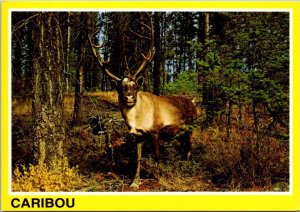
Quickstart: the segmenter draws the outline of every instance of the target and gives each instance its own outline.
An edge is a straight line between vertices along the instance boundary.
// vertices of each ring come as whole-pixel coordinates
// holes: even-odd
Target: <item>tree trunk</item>
[[[151,70],[149,73],[149,69],[152,67],[150,66],[143,71],[144,80],[143,87],[144,92],[145,91],[150,91],[150,76]],[[149,42],[145,39],[140,39],[140,48],[141,52],[145,52],[146,54],[145,50],[148,50]],[[149,20],[145,13],[140,13],[140,22],[142,23],[149,24]],[[141,24],[140,29],[140,34],[143,35],[148,35],[149,31],[143,26]],[[142,60],[140,54],[139,56],[139,64]]]
[[[121,67],[122,61],[124,60],[123,55],[125,51],[123,43],[124,43],[123,30],[124,32],[124,25],[126,25],[127,15],[128,14],[122,13],[112,13],[111,16],[113,22],[112,29],[108,32],[108,36],[111,40],[111,48],[110,52],[111,64],[111,69],[110,69],[113,74],[117,76],[122,76],[124,75],[124,71]],[[108,55],[104,55],[104,59],[109,56]],[[103,76],[103,82],[105,82],[104,79],[105,79]]]
[[[258,105],[254,102],[252,102],[252,108],[253,116],[254,124],[255,132],[257,136],[258,141],[259,139],[259,121],[256,109],[256,105]]]
[[[71,31],[70,20],[71,12],[68,12],[67,23],[67,27],[68,25],[67,30],[68,28],[67,33],[67,45],[66,66],[66,71],[65,75],[66,83],[66,91],[69,91],[69,83],[70,67],[70,53],[71,37]]]
[[[213,121],[215,114],[215,106],[213,101],[214,99],[213,88],[206,83],[206,79],[207,77],[205,73],[200,73],[202,79],[200,80],[203,82],[202,85],[202,104],[206,106],[206,119],[207,123],[211,123]],[[202,17],[203,26],[201,40],[201,41],[204,46],[209,36],[209,13],[205,12]],[[206,54],[202,52],[201,54],[203,58],[199,58],[203,60],[204,60]]]
[[[20,42],[16,42],[11,44],[13,45],[12,49],[12,55],[13,53],[12,62],[12,76],[14,80],[12,82],[12,93],[15,94],[15,93],[18,94],[24,91],[24,86],[22,74],[22,46]],[[18,38],[13,37],[13,39],[17,39]]]
[[[209,13],[205,12],[203,15],[203,41],[204,43],[207,39],[209,35]]]
[[[229,141],[231,137],[231,119],[232,109],[233,103],[230,99],[229,101],[229,105],[228,108],[227,119],[226,134],[226,140]]]
[[[78,67],[76,71],[75,88],[75,93],[74,110],[72,124],[76,125],[80,125],[82,121],[81,112],[82,114],[82,101],[84,93],[83,94],[84,88],[84,72],[86,60],[86,50],[87,34],[86,36],[87,28],[86,29],[87,22],[86,17],[83,11],[81,14],[81,26],[79,35],[78,48]]]
[[[161,50],[160,31],[160,12],[155,12],[154,17],[154,38],[155,36],[154,45],[156,50],[155,53],[154,59],[153,78],[154,78],[153,85],[153,93],[157,95],[160,95],[161,91],[161,84],[160,80],[161,74],[160,70],[161,56]]]
[[[65,136],[65,131],[63,109],[63,72],[61,44],[61,34],[59,20],[59,13],[49,12],[39,13],[36,23],[36,27],[33,33],[33,41],[36,41],[35,55],[33,59],[34,68],[33,95],[34,145],[36,151],[34,156],[36,163],[41,164],[45,163],[53,167],[60,168],[64,167],[67,163],[63,153],[62,147]]]

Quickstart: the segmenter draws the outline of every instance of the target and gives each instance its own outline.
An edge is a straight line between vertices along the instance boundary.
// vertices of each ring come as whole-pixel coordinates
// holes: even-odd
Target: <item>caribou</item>
[[[153,59],[155,53],[154,42],[154,32],[153,25],[150,14],[147,13],[149,20],[149,24],[141,23],[150,33],[150,37],[148,37],[150,41],[149,49],[146,55],[142,54],[143,61],[133,76],[131,74],[126,60],[126,74],[124,77],[120,78],[111,73],[107,65],[109,63],[109,59],[104,60],[99,52],[99,48],[103,48],[103,45],[95,44],[92,37],[99,31],[89,34],[89,43],[95,59],[103,72],[107,75],[116,88],[118,95],[119,106],[121,113],[130,132],[133,136],[137,146],[136,152],[137,158],[136,172],[131,187],[138,188],[140,184],[140,175],[142,152],[142,140],[149,140],[153,141],[155,158],[158,162],[160,155],[160,139],[163,137],[177,137],[183,153],[183,157],[188,160],[190,156],[191,146],[191,130],[186,127],[185,126],[191,123],[196,116],[196,109],[194,104],[189,99],[178,96],[158,96],[148,92],[140,91],[144,81],[142,73]]]

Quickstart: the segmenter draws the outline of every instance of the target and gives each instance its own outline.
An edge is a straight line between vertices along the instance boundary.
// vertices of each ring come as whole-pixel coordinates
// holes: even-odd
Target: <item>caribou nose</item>
[[[135,101],[135,97],[132,95],[130,96],[126,96],[125,98],[127,102],[134,102]]]

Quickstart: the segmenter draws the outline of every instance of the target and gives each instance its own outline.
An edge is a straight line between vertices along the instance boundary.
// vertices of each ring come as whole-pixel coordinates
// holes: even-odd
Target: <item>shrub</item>
[[[231,140],[226,141],[226,135],[221,129],[217,140],[208,135],[208,139],[205,143],[205,153],[203,159],[203,169],[209,173],[212,182],[223,190],[228,190],[232,191],[239,190],[250,190],[254,189],[263,190],[272,190],[272,187],[278,183],[288,184],[289,174],[289,155],[288,144],[267,136],[262,136],[258,139],[252,132],[245,132],[238,134],[233,131]],[[283,191],[285,191],[289,188],[284,188]]]
[[[81,183],[82,180],[78,173],[77,168],[69,168],[69,167],[61,169],[50,168],[45,165],[47,164],[39,165],[35,165],[30,164],[29,167],[24,166],[16,167],[13,173],[12,186],[12,191],[25,192],[39,192],[43,191],[48,192],[55,192],[64,191],[66,192],[75,191],[77,186]]]
[[[166,93],[179,95],[190,95],[194,96],[198,94],[200,86],[198,85],[197,78],[197,73],[193,72],[184,71],[178,75],[178,78],[173,82],[168,83],[165,87],[164,89]]]

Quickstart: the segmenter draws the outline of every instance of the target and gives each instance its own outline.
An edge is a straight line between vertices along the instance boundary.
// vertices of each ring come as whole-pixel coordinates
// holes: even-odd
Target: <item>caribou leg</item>
[[[157,179],[159,179],[160,175],[160,149],[159,134],[152,134],[151,138],[154,145],[154,154],[156,163],[155,164],[156,168],[155,166],[154,177]]]
[[[154,146],[154,154],[156,162],[159,162],[160,156],[160,147],[159,138],[158,134],[154,134],[150,135],[150,136]]]
[[[141,166],[142,150],[142,144],[141,142],[137,142],[137,164],[135,177],[131,185],[129,186],[137,189],[139,188],[140,180],[140,172]]]
[[[180,145],[180,151],[182,151],[183,155],[183,159],[186,160],[190,160],[191,150],[191,138],[192,132],[190,131],[186,131],[182,134],[184,135],[181,135],[179,139]]]

